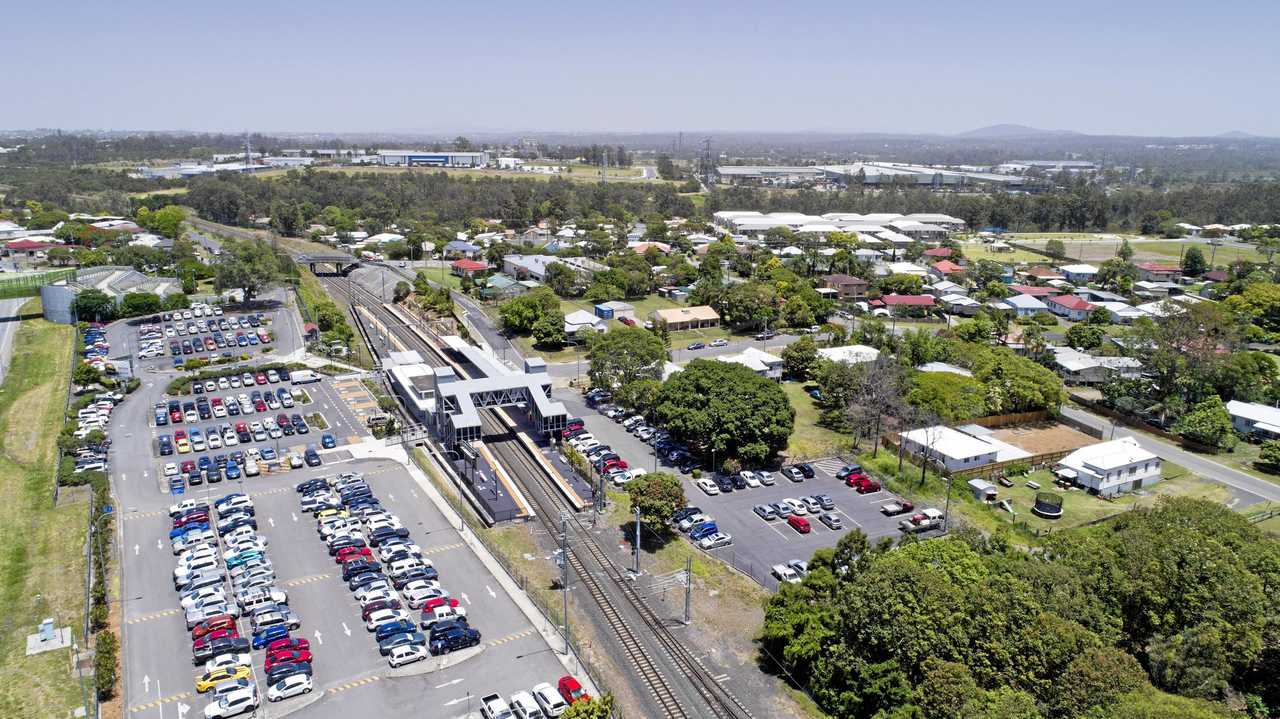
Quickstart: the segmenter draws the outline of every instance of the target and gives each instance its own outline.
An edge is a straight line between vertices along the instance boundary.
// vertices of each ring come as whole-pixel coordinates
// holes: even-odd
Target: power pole
[[[561,566],[562,606],[564,625],[564,638],[566,646],[566,654],[569,650],[570,636],[570,626],[568,606],[569,572],[569,567],[567,539],[567,514],[561,513],[561,529],[559,538],[561,555]]]
[[[640,555],[641,533],[641,515],[639,507],[635,507],[635,530],[633,552],[634,556],[633,567],[633,573],[639,576],[640,570]]]
[[[691,623],[691,611],[692,565],[692,556],[686,558],[685,581],[685,593],[684,614],[683,621],[686,626]]]
[[[705,137],[702,142],[701,172],[704,185],[710,186],[712,184],[714,172],[712,161],[711,148],[711,137]]]

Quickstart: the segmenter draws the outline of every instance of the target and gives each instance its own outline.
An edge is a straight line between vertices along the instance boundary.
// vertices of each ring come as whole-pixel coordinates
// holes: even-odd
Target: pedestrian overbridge
[[[297,256],[295,261],[300,264],[306,264],[312,273],[318,275],[338,275],[345,276],[362,263],[358,257],[346,253],[338,252],[329,252],[327,253],[304,253]],[[317,265],[330,265],[334,268],[334,272],[317,271]]]

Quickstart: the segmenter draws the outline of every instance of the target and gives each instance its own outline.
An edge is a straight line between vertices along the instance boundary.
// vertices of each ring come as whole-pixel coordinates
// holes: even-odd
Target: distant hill
[[[1216,135],[1217,138],[1228,139],[1257,139],[1259,136],[1248,133],[1243,131],[1233,130]]]
[[[955,137],[975,139],[1005,139],[1066,136],[1078,136],[1083,133],[1066,130],[1048,130],[1015,124],[997,124],[957,134]]]

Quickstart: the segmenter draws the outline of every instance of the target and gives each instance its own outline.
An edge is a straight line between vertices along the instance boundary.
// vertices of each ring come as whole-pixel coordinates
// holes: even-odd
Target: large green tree
[[[1239,441],[1233,427],[1231,419],[1221,398],[1214,395],[1197,404],[1176,423],[1175,429],[1178,433],[1196,442],[1210,446],[1229,450]]]
[[[242,292],[244,301],[251,301],[272,286],[288,279],[292,270],[292,263],[284,253],[264,242],[252,240],[227,239],[222,241],[222,252],[215,261],[214,267],[215,271],[214,278],[215,288],[220,292],[230,289],[238,289]]]
[[[75,317],[80,321],[91,321],[108,322],[115,318],[117,308],[113,298],[100,290],[94,289],[87,289],[77,294],[71,305],[71,309]]]
[[[947,372],[918,372],[911,379],[911,386],[906,398],[910,404],[933,414],[946,423],[959,422],[982,416],[986,413],[985,389],[982,383],[975,379]]]
[[[760,376],[745,366],[711,360],[696,359],[665,381],[658,395],[656,413],[658,420],[675,438],[703,451],[713,451],[721,458],[734,456],[754,465],[770,462],[776,453],[785,448],[794,427],[795,412],[780,384]]]
[[[660,380],[667,355],[660,338],[651,331],[637,327],[620,327],[599,335],[592,339],[589,345],[590,361],[589,375],[593,386],[615,390],[630,382],[642,380]]]
[[[679,478],[664,472],[654,472],[641,475],[627,483],[628,495],[633,508],[639,508],[641,521],[651,531],[663,535],[669,532],[670,526],[668,520],[676,511],[685,506],[686,501],[683,483]]]
[[[787,345],[783,350],[781,354],[784,364],[784,371],[790,377],[797,380],[804,381],[811,379],[818,366],[819,355],[816,344],[811,335],[805,335]]]

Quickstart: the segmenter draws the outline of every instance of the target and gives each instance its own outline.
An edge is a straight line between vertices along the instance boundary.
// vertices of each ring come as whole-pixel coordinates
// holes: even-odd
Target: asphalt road
[[[17,313],[28,298],[18,298],[12,299],[0,300],[0,382],[7,373],[12,355],[14,338],[20,324]]]
[[[1202,456],[1187,451],[1173,444],[1119,425],[1114,425],[1114,437],[1133,436],[1144,449],[1183,466],[1201,476],[1223,484],[1230,488],[1237,499],[1239,505],[1246,506],[1263,501],[1280,501],[1280,485],[1253,476]],[[1113,426],[1109,420],[1077,408],[1065,406],[1060,409],[1064,415],[1103,430],[1108,437],[1112,436]]]

